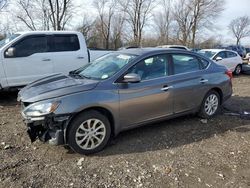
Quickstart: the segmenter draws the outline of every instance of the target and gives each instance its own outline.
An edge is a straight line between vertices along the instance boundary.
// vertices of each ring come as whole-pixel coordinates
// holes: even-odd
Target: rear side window
[[[174,67],[174,73],[177,74],[190,72],[197,71],[201,69],[201,66],[199,61],[196,57],[188,55],[180,54],[172,55]]]
[[[208,67],[209,63],[210,62],[206,60],[201,58],[200,60],[201,64],[201,68],[204,69],[206,69]]]
[[[53,43],[52,52],[56,52],[71,51],[76,51],[80,49],[80,46],[79,41],[77,35],[67,34],[69,35],[63,35],[59,34],[61,35],[54,35],[53,38]]]
[[[232,52],[227,52],[227,57],[229,58],[236,57],[238,55],[236,53]]]
[[[45,36],[30,36],[32,37],[27,37],[23,39],[19,42],[17,43],[13,46],[15,49],[15,57],[25,57],[38,53],[42,53],[47,52],[47,37]]]

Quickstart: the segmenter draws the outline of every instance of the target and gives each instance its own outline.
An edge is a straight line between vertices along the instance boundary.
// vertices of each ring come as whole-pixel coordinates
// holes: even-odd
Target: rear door
[[[52,70],[56,73],[59,73],[68,74],[68,72],[76,69],[79,68],[85,64],[85,62],[88,62],[88,56],[86,47],[84,48],[79,45],[81,45],[77,34],[56,34],[51,36],[50,37],[51,41],[50,43],[51,49],[49,50],[53,53],[51,53],[51,59],[53,59],[54,66],[54,70]],[[86,51],[84,52],[80,49],[85,49]]]
[[[25,85],[40,78],[45,77],[53,73],[53,63],[49,56],[47,35],[31,35],[33,36],[28,36],[21,39],[11,46],[15,48],[15,52],[14,57],[9,57],[4,54],[3,64],[7,80],[9,86],[20,86]]]
[[[206,92],[208,88],[207,84],[209,81],[205,74],[203,72],[209,64],[206,60],[202,60],[195,56],[187,54],[172,54],[173,76],[171,76],[171,81],[168,83],[173,87],[172,91],[174,95],[174,113],[180,113],[189,111],[198,108],[201,103]]]
[[[234,52],[229,51],[225,52],[227,53],[227,58],[229,62],[229,65],[228,66],[231,71],[234,71],[237,65],[240,64],[241,64],[241,57]]]
[[[168,84],[169,66],[169,55],[156,55],[145,59],[139,62],[135,65],[129,69],[128,73],[135,73],[141,76],[141,82],[137,83],[118,84],[119,89],[120,103],[120,118],[121,124],[126,126],[130,126],[155,119],[163,117],[169,115],[173,113],[173,95],[171,87],[170,88]]]

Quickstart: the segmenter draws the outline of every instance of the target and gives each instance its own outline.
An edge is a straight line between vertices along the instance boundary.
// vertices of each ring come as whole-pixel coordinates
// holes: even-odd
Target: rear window
[[[80,46],[79,41],[77,35],[73,35],[71,34],[67,35],[63,35],[59,34],[61,35],[54,35],[53,38],[54,43],[53,44],[52,51],[54,52],[71,51],[76,51],[80,49]]]

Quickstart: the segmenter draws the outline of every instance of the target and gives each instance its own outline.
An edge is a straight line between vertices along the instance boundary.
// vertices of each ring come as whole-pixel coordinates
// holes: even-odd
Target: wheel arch
[[[83,113],[89,111],[96,111],[106,116],[108,119],[110,123],[111,129],[111,136],[115,136],[116,135],[115,124],[115,120],[113,115],[110,110],[107,110],[109,109],[102,107],[96,106],[94,107],[90,107],[82,110],[74,114],[69,120],[66,125],[64,132],[64,136],[65,144],[67,144],[68,138],[68,133],[69,127],[72,121]]]
[[[220,100],[220,106],[223,102],[223,94],[222,90],[218,87],[215,87],[211,89],[206,93],[205,97],[209,92],[214,91],[215,91],[219,94]]]

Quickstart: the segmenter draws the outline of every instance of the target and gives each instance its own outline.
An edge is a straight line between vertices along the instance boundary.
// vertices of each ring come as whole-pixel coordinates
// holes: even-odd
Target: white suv
[[[230,50],[220,49],[204,49],[197,52],[213,60],[218,64],[223,65],[233,72],[234,72],[234,74],[238,75],[241,73],[242,69],[242,64],[243,62],[241,57],[235,52]]]

